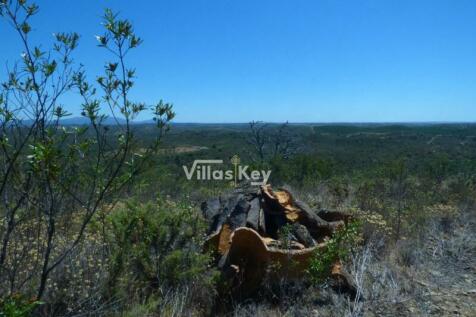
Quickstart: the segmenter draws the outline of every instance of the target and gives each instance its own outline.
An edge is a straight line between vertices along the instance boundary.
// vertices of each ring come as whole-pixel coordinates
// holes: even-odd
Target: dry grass
[[[445,208],[440,206],[434,210],[433,216],[428,219],[427,225],[418,237],[409,237],[391,244],[378,233],[360,249],[354,252],[348,267],[357,286],[357,295],[353,300],[344,294],[337,294],[325,285],[312,285],[301,283],[296,290],[296,285],[291,283],[279,283],[277,301],[257,300],[235,304],[232,311],[224,315],[233,316],[345,316],[351,317],[364,316],[425,316],[429,315],[446,316],[473,316],[476,311],[474,283],[476,279],[476,222],[474,210],[455,211],[453,207]],[[450,220],[447,218],[451,211]]]

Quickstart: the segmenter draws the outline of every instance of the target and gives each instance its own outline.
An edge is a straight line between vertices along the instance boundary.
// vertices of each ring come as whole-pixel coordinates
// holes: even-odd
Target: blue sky
[[[129,56],[129,65],[136,67],[138,76],[134,99],[151,103],[161,99],[174,103],[178,122],[244,122],[252,120],[306,122],[476,121],[476,0],[351,1],[329,0],[213,0],[125,1],[114,0],[95,1],[47,0],[39,1],[40,13],[34,18],[32,38],[40,43],[52,43],[52,32],[76,31],[83,37],[75,56],[77,61],[83,63],[92,77],[100,72],[109,55],[96,46],[95,34],[102,34],[100,20],[104,8],[110,7],[133,22],[137,32],[144,40],[143,45]],[[21,55],[19,41],[3,21],[0,25],[0,64],[3,71],[7,60],[10,64]],[[73,113],[79,114],[78,99],[68,97],[64,102]]]

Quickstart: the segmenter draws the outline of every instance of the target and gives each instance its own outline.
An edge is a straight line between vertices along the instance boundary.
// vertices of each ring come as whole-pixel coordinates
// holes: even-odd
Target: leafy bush
[[[23,296],[19,294],[14,295],[10,296],[0,300],[0,317],[25,317],[29,316],[36,307],[43,303],[34,299],[28,299]]]
[[[150,203],[143,205],[131,201],[122,209],[111,214],[109,220],[112,227],[112,249],[110,287],[118,295],[136,294],[140,297],[147,297],[151,295],[164,296],[170,289],[178,289],[184,286],[198,290],[212,290],[215,274],[207,269],[210,261],[209,255],[203,254],[199,246],[205,232],[205,227],[202,220],[192,207],[182,204],[175,204],[164,200],[160,200],[155,204]]]
[[[317,249],[311,260],[308,271],[312,281],[319,283],[325,281],[329,276],[331,272],[333,264],[335,264],[338,260],[342,260],[348,257],[350,251],[360,240],[360,232],[361,225],[359,221],[356,220],[349,223],[344,227],[336,231],[332,237],[327,242],[326,248],[322,249]]]

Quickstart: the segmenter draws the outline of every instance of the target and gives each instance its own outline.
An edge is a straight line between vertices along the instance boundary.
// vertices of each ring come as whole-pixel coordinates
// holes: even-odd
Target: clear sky
[[[476,0],[367,0],[363,1],[339,0],[170,0],[141,1],[39,0],[40,13],[33,21],[32,37],[38,42],[51,43],[53,31],[77,31],[82,37],[75,59],[87,66],[89,75],[98,74],[109,54],[96,46],[95,34],[101,34],[100,18],[104,8],[110,7],[132,21],[138,34],[144,39],[143,45],[129,56],[129,65],[137,68],[138,78],[134,96],[139,101],[153,102],[160,99],[173,102],[177,113],[177,122],[244,122],[252,120],[304,122],[472,121],[476,121]],[[18,40],[3,21],[0,25],[0,64],[3,71],[6,60],[10,63],[21,55]],[[66,101],[70,110],[79,115],[78,101],[72,98]]]

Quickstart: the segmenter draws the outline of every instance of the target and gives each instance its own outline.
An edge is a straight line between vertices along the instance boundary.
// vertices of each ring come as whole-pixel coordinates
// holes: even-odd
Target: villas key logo
[[[225,180],[230,181],[234,181],[235,187],[239,181],[250,180],[252,185],[265,185],[270,177],[271,171],[259,170],[249,170],[249,165],[240,165],[240,159],[238,155],[234,155],[230,161],[233,165],[235,169],[228,169],[218,168],[223,164],[223,160],[211,159],[195,160],[190,168],[183,166],[184,171],[187,179],[190,180],[194,179],[204,181],[221,181]]]

